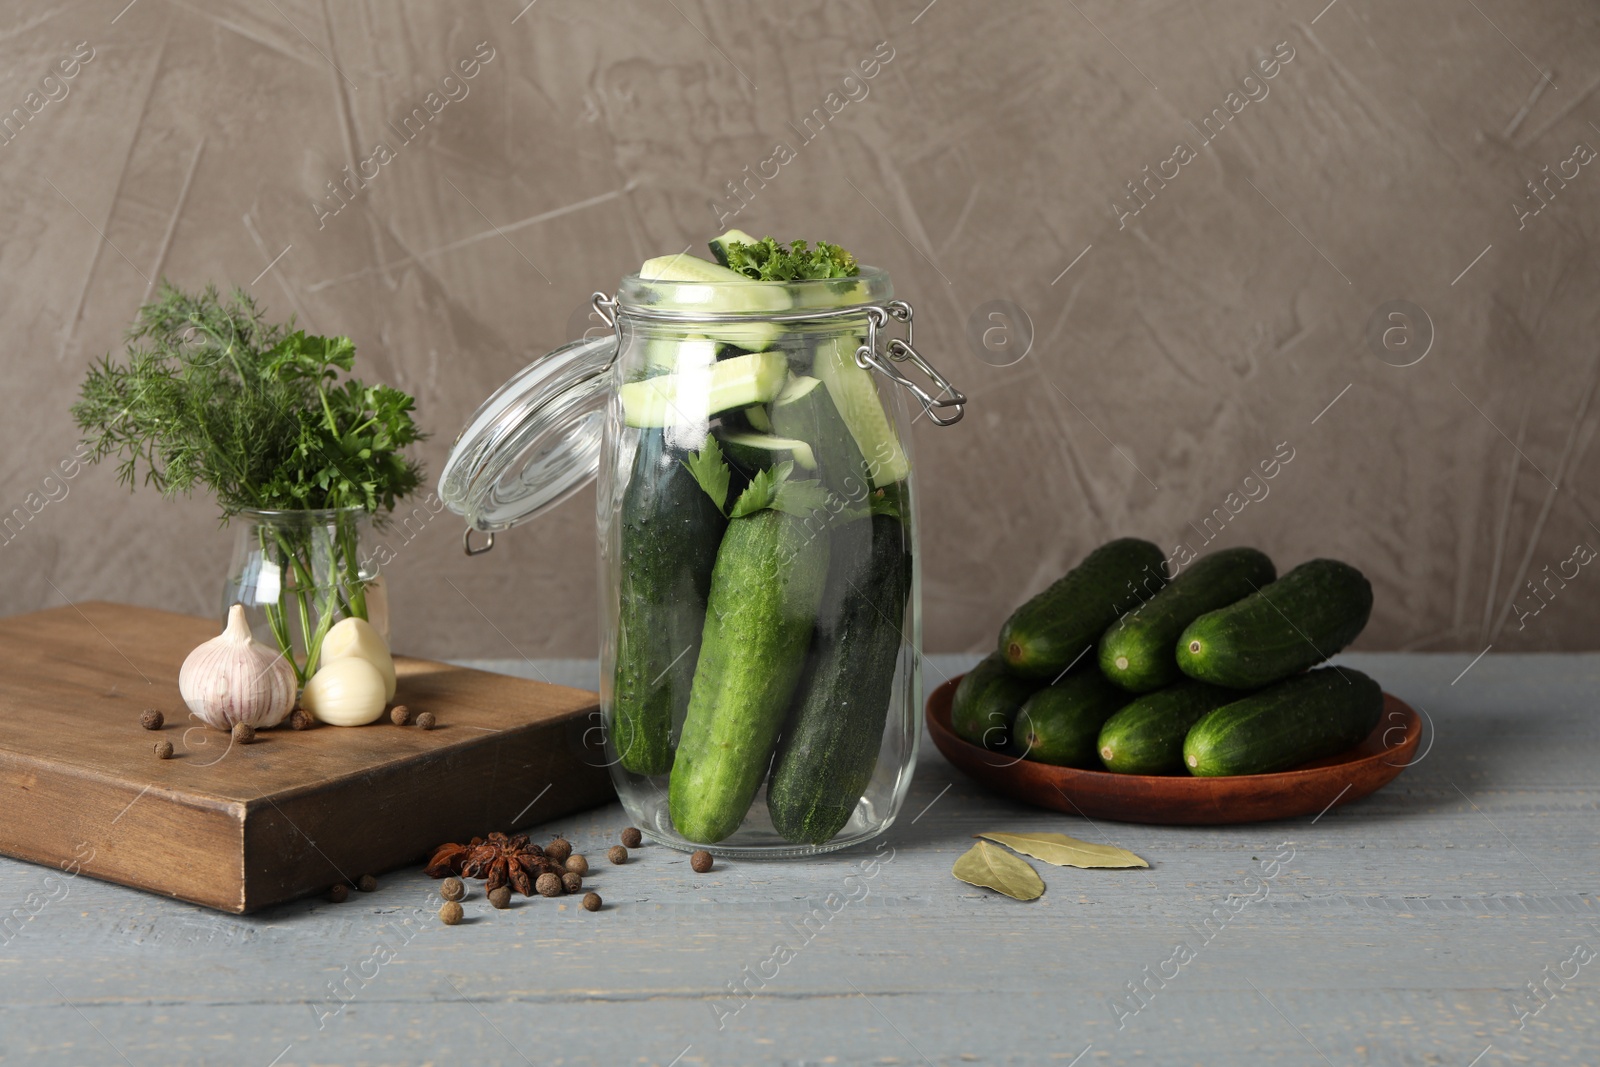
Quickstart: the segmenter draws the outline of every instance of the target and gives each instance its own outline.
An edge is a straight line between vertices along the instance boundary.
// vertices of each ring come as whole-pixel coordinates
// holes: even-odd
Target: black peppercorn
[[[707,850],[697,850],[690,856],[690,866],[695,873],[707,873],[712,869],[714,861],[713,857]]]
[[[140,726],[146,730],[160,730],[164,724],[164,716],[160,710],[154,708],[144,709],[140,717]]]
[[[631,849],[640,847],[642,843],[642,833],[637,827],[628,827],[623,830],[620,836],[620,840],[623,845]]]
[[[602,899],[599,894],[593,892],[589,892],[582,898],[582,905],[585,910],[592,912],[600,910],[602,903]]]

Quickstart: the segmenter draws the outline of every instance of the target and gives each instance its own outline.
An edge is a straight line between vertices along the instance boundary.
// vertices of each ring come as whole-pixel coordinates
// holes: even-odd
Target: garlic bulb
[[[179,691],[187,707],[209,726],[230,731],[235,724],[244,723],[256,728],[269,728],[281,722],[295,705],[296,679],[293,667],[284,657],[253,639],[242,604],[235,604],[230,608],[227,625],[222,634],[198,646],[186,657],[179,674]]]
[[[358,617],[350,617],[337,621],[324,637],[320,654],[323,664],[350,656],[360,657],[376,667],[384,677],[386,685],[385,701],[393,701],[396,689],[396,674],[392,658],[386,643],[377,629],[366,620]]]
[[[373,722],[381,716],[386,705],[386,682],[378,668],[364,658],[352,655],[325,662],[307,684],[301,695],[301,707],[322,722],[337,726],[358,726]]]

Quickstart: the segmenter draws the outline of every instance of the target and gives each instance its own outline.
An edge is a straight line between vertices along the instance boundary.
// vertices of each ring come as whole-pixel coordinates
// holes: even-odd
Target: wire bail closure
[[[868,320],[867,339],[855,352],[855,362],[863,369],[872,368],[914,395],[932,422],[940,426],[952,425],[962,419],[967,398],[913,347],[913,308],[904,300],[891,300],[884,306],[871,306],[865,309]],[[877,331],[887,326],[889,318],[904,322],[907,337],[888,339],[883,349],[890,362],[885,362],[877,348]],[[893,365],[908,361],[939,388],[939,396],[933,395]],[[941,415],[940,411],[947,408],[954,409],[949,415]]]

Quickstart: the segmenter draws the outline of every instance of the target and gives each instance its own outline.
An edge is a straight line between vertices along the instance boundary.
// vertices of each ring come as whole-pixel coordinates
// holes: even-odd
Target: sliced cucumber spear
[[[724,267],[728,266],[727,247],[733,243],[752,245],[758,243],[758,239],[741,230],[735,228],[730,230],[709,242],[709,247],[718,263]]]
[[[855,363],[853,346],[835,337],[823,343],[816,349],[813,374],[826,385],[829,395],[860,450],[875,488],[903,481],[910,472],[909,460],[880,401],[872,373]]]
[[[764,470],[786,460],[793,460],[799,468],[809,471],[817,469],[817,460],[811,445],[802,440],[759,433],[727,432],[720,434],[720,441],[727,459],[735,468],[747,471]]]
[[[712,283],[721,286],[708,294],[703,309],[712,314],[757,314],[782,312],[792,305],[784,286],[758,282],[728,268],[685,254],[648,259],[640,268],[639,277],[648,280],[684,283]],[[768,347],[785,332],[781,324],[766,322],[722,324],[706,331],[708,335],[743,349],[760,350]]]
[[[819,379],[807,376],[792,376],[777,399],[768,408],[775,433],[809,442],[819,462],[821,482],[849,503],[861,505],[870,491],[864,459],[851,433],[830,398],[828,390]]]
[[[711,366],[662,375],[622,385],[619,390],[626,424],[635,427],[668,426],[692,426],[724,411],[770,401],[780,392],[787,377],[787,361],[782,353],[767,351],[721,361]]]

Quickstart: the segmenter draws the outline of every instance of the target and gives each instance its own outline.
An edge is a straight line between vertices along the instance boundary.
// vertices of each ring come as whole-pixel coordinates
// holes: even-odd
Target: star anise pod
[[[545,856],[541,847],[531,843],[527,835],[508,835],[496,832],[484,839],[474,838],[469,845],[446,845],[437,850],[426,872],[437,871],[486,880],[486,892],[508,884],[527,897],[534,894],[534,879],[540,874],[557,870],[554,862]]]
[[[471,852],[483,843],[483,839],[474,837],[467,845],[448,843],[438,847],[424,869],[424,873],[435,878],[442,878],[453,875],[461,876],[464,864]]]

